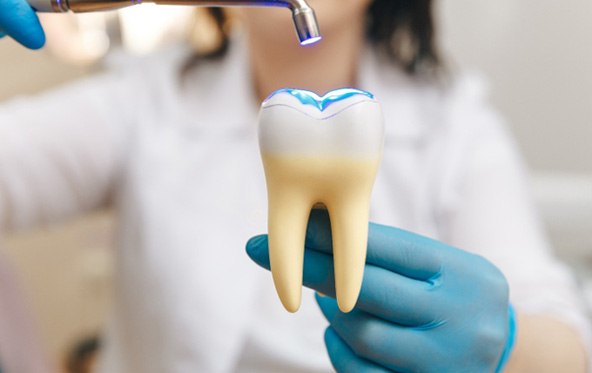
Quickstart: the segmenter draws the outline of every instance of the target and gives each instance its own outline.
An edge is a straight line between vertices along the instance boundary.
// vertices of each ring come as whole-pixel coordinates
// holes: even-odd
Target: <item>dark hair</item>
[[[436,46],[434,25],[431,0],[374,0],[369,7],[367,14],[367,25],[366,34],[369,41],[379,53],[383,53],[393,64],[398,66],[411,75],[419,75],[436,69],[440,64],[440,60]],[[187,61],[183,68],[184,73],[201,61],[219,59],[226,55],[229,45],[229,39],[226,15],[221,8],[208,8],[208,12],[214,21],[221,41],[216,48],[205,53],[196,53]]]
[[[379,51],[385,53],[389,60],[410,74],[414,74],[434,69],[441,63],[436,46],[435,37],[435,31],[432,10],[432,0],[375,0],[370,6],[368,10],[367,38]]]

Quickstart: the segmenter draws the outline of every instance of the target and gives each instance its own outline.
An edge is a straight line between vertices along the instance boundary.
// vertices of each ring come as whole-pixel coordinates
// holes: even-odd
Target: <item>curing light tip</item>
[[[320,36],[316,37],[314,37],[303,41],[300,43],[302,46],[314,44],[321,40],[323,38]]]

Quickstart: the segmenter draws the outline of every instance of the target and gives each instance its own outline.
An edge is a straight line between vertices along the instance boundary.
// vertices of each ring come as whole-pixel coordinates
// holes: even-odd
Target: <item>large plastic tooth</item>
[[[342,89],[330,92],[322,98],[309,91],[284,89],[274,93],[262,104],[259,121],[259,141],[267,183],[269,212],[268,220],[269,247],[272,276],[279,296],[285,308],[292,313],[300,307],[302,280],[304,245],[308,218],[311,208],[321,203],[328,208],[332,229],[336,295],[340,310],[348,312],[355,306],[361,286],[367,246],[369,202],[372,188],[381,157],[384,134],[384,125],[380,106],[370,93],[352,89]]]

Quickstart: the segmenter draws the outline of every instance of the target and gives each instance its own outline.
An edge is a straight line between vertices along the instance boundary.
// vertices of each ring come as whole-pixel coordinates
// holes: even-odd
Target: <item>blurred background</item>
[[[466,69],[481,72],[490,82],[491,101],[507,120],[531,169],[533,194],[558,255],[575,269],[588,301],[592,305],[592,163],[592,31],[589,25],[592,18],[592,3],[588,0],[501,0],[494,2],[483,0],[441,0],[437,5],[437,17],[441,33],[440,43],[448,64],[455,70]],[[10,236],[2,248],[17,267],[31,306],[41,330],[44,345],[55,361],[61,364],[75,345],[100,329],[109,308],[112,270],[111,237],[115,222],[109,211],[101,211],[68,224]],[[112,50],[122,47],[131,53],[142,54],[187,37],[189,29],[201,26],[194,21],[192,8],[142,5],[114,13],[77,15],[46,15],[42,21],[48,33],[48,47],[39,52],[29,51],[4,38],[0,44],[0,103],[18,95],[33,94],[100,70]]]

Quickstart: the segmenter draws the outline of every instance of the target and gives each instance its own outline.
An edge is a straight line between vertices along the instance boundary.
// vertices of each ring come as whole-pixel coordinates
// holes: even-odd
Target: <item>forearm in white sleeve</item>
[[[99,206],[107,201],[120,162],[122,145],[131,122],[133,110],[128,99],[133,86],[130,82],[130,78],[116,73],[89,78],[37,97],[18,98],[0,106],[0,230],[24,228],[36,224],[55,221]]]
[[[28,304],[18,283],[18,277],[11,267],[9,261],[3,256],[0,246],[0,371],[8,373],[12,372],[27,373],[47,373],[58,372],[51,362],[42,347],[39,334],[36,327],[35,322]]]
[[[133,86],[126,77],[113,73],[84,80],[36,97],[15,99],[0,106],[0,246],[3,232],[58,220],[98,206],[106,201],[116,175],[127,131],[133,119],[133,107],[122,105],[122,96],[128,95]],[[54,371],[41,349],[33,320],[17,282],[17,277],[6,259],[0,254],[0,363],[4,372],[45,373]]]

